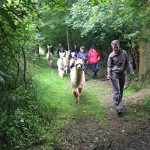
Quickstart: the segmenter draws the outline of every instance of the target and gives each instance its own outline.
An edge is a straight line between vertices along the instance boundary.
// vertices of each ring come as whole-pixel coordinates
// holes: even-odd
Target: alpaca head
[[[84,60],[82,59],[76,58],[75,61],[75,66],[77,70],[83,70],[84,66]]]
[[[59,57],[61,58],[65,57],[65,52],[63,53],[59,53]]]
[[[75,52],[71,52],[71,57],[74,58],[76,53]]]
[[[52,45],[48,44],[50,45],[47,45],[47,49],[50,50],[51,49]]]
[[[66,52],[65,56],[67,59],[68,60],[70,56],[70,50],[67,51],[66,49],[65,54]]]

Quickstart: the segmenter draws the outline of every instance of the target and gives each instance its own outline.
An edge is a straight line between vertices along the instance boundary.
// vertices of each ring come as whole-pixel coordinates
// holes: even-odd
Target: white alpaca
[[[71,69],[70,76],[72,88],[73,93],[76,99],[76,103],[79,104],[80,98],[80,96],[83,90],[83,87],[85,83],[85,75],[83,71],[84,67],[84,61],[85,60],[81,59],[76,58],[75,61],[75,66]]]
[[[63,53],[59,53],[60,58],[57,60],[58,72],[60,77],[63,78],[65,73],[65,62],[66,64],[65,52]]]
[[[52,64],[52,55],[51,50],[52,44],[51,46],[47,45],[48,53],[47,52],[46,57],[48,63],[48,67],[49,65],[51,68]]]

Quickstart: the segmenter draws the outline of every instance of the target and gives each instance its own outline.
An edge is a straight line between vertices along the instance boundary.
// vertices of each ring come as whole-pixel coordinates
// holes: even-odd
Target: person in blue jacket
[[[81,46],[80,49],[80,50],[77,54],[77,58],[84,59],[84,71],[86,71],[86,62],[88,58],[88,53],[85,49],[85,46]]]
[[[56,53],[57,54],[59,55],[59,53],[64,53],[65,51],[65,50],[64,46],[60,43]]]

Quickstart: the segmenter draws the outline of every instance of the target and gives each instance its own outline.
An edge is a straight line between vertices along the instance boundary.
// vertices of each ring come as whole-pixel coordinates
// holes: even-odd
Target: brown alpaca
[[[64,63],[65,67],[65,73],[67,74],[69,70],[69,64],[70,54],[70,50],[66,51],[65,52],[65,65]]]

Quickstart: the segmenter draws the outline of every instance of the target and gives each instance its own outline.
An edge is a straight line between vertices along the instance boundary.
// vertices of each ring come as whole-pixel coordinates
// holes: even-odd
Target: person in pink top
[[[100,52],[98,50],[97,46],[93,45],[89,51],[88,54],[88,59],[86,63],[89,64],[91,64],[92,70],[92,74],[94,78],[97,76],[97,72],[98,72],[100,67],[99,64],[100,56]]]

